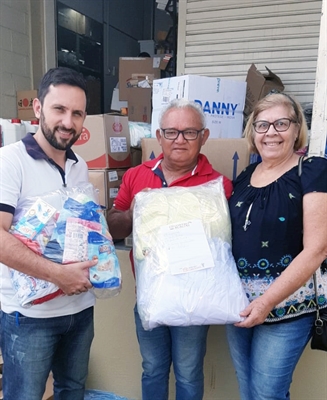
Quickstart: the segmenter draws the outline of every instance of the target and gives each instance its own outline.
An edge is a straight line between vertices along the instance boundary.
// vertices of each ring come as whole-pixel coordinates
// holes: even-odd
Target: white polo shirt
[[[15,210],[26,197],[41,195],[59,189],[64,186],[71,187],[76,186],[80,183],[88,181],[88,172],[86,162],[70,149],[66,152],[67,158],[64,171],[45,154],[31,134],[27,134],[21,141],[0,148],[0,210],[14,214]],[[27,317],[44,318],[55,317],[77,313],[95,304],[95,296],[90,291],[76,296],[62,296],[41,304],[26,308],[21,307],[16,300],[10,277],[9,268],[5,265],[0,263],[0,276],[1,308],[5,313],[19,312]]]

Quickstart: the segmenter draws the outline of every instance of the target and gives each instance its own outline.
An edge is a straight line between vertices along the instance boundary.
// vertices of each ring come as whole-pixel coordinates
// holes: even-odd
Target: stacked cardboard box
[[[145,57],[120,57],[119,62],[119,100],[128,100],[128,95],[130,87],[137,87],[140,81],[147,80],[152,83],[154,79],[160,78],[161,74],[159,66],[160,64],[160,58],[154,57],[155,58]]]
[[[105,169],[103,170],[89,170],[89,180],[93,185],[99,192],[99,203],[103,206],[108,210],[113,206],[114,201],[117,196],[119,188],[122,182],[122,178],[127,169]]]
[[[230,179],[235,179],[240,173],[249,163],[250,159],[250,155],[248,147],[247,140],[243,138],[236,139],[220,138],[209,138],[205,144],[201,149],[201,153],[207,157],[213,168]],[[153,138],[142,139],[142,161],[146,161],[158,156],[161,152],[161,148],[157,140]]]
[[[33,101],[37,96],[37,90],[28,90],[26,91],[17,91],[17,116],[19,119],[29,121],[35,119],[35,116],[33,108]]]
[[[275,90],[281,92],[284,90],[284,86],[280,78],[270,70],[266,66],[267,73],[263,74],[258,70],[254,64],[252,64],[248,71],[246,80],[247,84],[246,97],[245,105],[244,114],[248,116],[252,111],[257,101],[266,96],[270,91]]]
[[[153,80],[161,78],[161,71],[165,70],[170,59],[171,55],[156,55],[153,57],[121,57],[119,60],[119,101],[127,101],[128,105],[128,116],[130,121],[151,123],[151,105]]]
[[[117,194],[123,174],[131,165],[130,142],[130,136],[128,122],[128,118],[125,116],[110,114],[103,114],[99,115],[91,115],[86,117],[81,136],[72,148],[74,152],[80,155],[87,163],[89,170],[89,178],[91,182],[99,192],[99,202],[106,210],[110,209]]]
[[[130,145],[130,137],[128,123],[128,118],[124,116],[111,114],[88,115],[84,122],[82,133],[72,149],[84,159],[90,169],[106,169],[127,168],[131,166]]]

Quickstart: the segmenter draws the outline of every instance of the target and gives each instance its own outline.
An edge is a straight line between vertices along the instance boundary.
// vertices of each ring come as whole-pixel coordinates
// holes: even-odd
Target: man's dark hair
[[[48,70],[41,80],[40,85],[38,91],[38,98],[43,106],[44,99],[48,92],[51,85],[55,86],[63,84],[78,87],[84,91],[87,99],[88,92],[87,94],[87,87],[86,82],[82,74],[72,69],[64,67],[58,67],[56,68],[52,68]]]

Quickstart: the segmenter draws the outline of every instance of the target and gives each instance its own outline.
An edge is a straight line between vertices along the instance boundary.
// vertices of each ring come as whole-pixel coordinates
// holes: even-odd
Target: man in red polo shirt
[[[127,171],[124,175],[114,206],[109,212],[108,221],[110,232],[114,238],[119,239],[127,237],[132,231],[134,197],[138,192],[148,189],[179,186],[195,186],[215,179],[222,175],[213,169],[207,158],[199,152],[209,137],[209,131],[205,126],[205,116],[198,104],[182,99],[171,101],[162,112],[159,118],[159,129],[155,132],[162,149],[162,154],[155,158]],[[143,360],[142,389],[142,400],[168,400],[168,386],[170,367],[173,362],[176,384],[176,400],[199,400],[203,398],[204,387],[203,364],[206,348],[208,326],[190,326],[186,327],[170,326],[160,326],[148,332],[143,328],[135,306],[135,319],[137,335]],[[232,182],[225,177],[223,181],[226,197],[230,197],[232,190]]]

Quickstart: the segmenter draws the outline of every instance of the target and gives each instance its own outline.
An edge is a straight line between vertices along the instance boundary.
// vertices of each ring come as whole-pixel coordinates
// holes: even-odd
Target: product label
[[[116,153],[127,152],[127,141],[126,137],[110,137],[110,149],[111,153]]]
[[[171,272],[173,275],[195,271],[214,267],[214,262],[206,236],[203,227],[202,221],[198,219],[171,224],[161,227],[159,234],[167,254]]]

